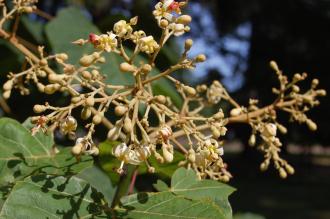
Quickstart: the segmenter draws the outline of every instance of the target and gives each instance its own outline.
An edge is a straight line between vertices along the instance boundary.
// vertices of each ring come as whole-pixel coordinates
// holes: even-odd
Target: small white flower
[[[128,24],[125,20],[121,20],[116,23],[115,24],[113,29],[115,34],[119,37],[130,37],[131,33],[132,35],[133,30],[129,22]]]
[[[271,123],[267,123],[264,127],[262,133],[265,137],[272,137],[276,136],[277,132],[277,126],[275,124]]]
[[[114,156],[118,158],[120,161],[134,165],[138,165],[140,164],[150,157],[151,153],[149,146],[143,146],[140,148],[132,149],[129,147],[124,143],[122,143],[115,147],[112,152]]]
[[[181,24],[174,23],[170,24],[169,28],[172,30],[175,36],[180,36],[184,34],[185,32],[185,26],[182,24]]]
[[[154,40],[153,36],[146,36],[148,37],[144,37],[139,40],[138,43],[140,51],[144,52],[148,54],[151,54],[155,52],[155,50],[159,48],[159,47],[158,43]]]
[[[104,50],[108,52],[115,50],[118,44],[116,37],[116,35],[111,32],[106,33],[108,34],[95,35],[97,34],[90,34],[90,41],[94,46],[96,48],[100,50]]]

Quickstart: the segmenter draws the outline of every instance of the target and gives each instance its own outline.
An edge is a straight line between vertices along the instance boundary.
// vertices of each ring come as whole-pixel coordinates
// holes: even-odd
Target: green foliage
[[[234,190],[233,188],[219,182],[206,180],[198,180],[194,171],[183,168],[179,168],[173,175],[170,188],[166,188],[165,183],[158,181],[154,187],[160,191],[156,193],[140,193],[125,197],[122,200],[123,205],[126,210],[127,217],[132,218],[178,218],[212,218],[227,219],[232,218],[232,212],[228,201],[228,197]]]
[[[77,163],[75,159],[71,154],[69,149],[63,149],[57,154],[52,152],[53,143],[52,136],[46,136],[42,134],[37,134],[36,136],[32,136],[30,130],[29,130],[16,121],[8,118],[2,118],[0,121],[0,150],[2,151],[0,154],[0,168],[1,172],[0,177],[0,185],[4,185],[8,183],[12,183],[29,175],[39,173],[45,173],[55,175],[64,175],[76,173],[85,168],[91,165],[92,161],[91,157],[84,157],[80,163]]]
[[[37,219],[46,218],[52,219],[65,218],[90,218],[93,216],[101,216],[103,211],[102,204],[102,200],[103,196],[94,189],[85,181],[74,176],[67,178],[60,176],[39,175],[26,178],[24,181],[18,182],[14,187],[4,205],[0,214],[0,219],[16,218],[14,219],[29,218],[33,218]]]
[[[107,174],[99,168],[95,166],[92,166],[85,169],[75,176],[82,179],[89,183],[92,187],[97,188],[98,192],[102,193],[104,195],[104,199],[107,203],[111,203],[113,199],[115,192],[115,190],[112,184],[111,180]]]

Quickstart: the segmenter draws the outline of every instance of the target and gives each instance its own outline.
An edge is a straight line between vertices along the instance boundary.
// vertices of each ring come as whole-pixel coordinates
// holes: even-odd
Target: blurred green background
[[[308,72],[311,78],[320,78],[320,87],[329,90],[330,12],[330,0],[295,0],[289,1],[279,0],[275,1],[267,0],[198,0],[190,2],[189,7],[184,11],[192,15],[191,32],[182,37],[171,40],[161,53],[156,65],[160,70],[175,62],[182,49],[182,44],[186,38],[192,38],[195,43],[190,55],[204,53],[209,57],[208,61],[198,66],[194,72],[180,72],[175,76],[190,84],[209,83],[215,79],[222,80],[226,86],[242,104],[247,104],[250,97],[259,98],[262,105],[270,104],[274,98],[271,92],[271,87],[277,85],[276,77],[268,66],[269,60],[275,60],[289,77],[298,72]],[[296,174],[285,181],[279,179],[275,170],[260,174],[258,166],[262,159],[262,154],[243,146],[250,134],[247,126],[229,127],[225,159],[229,164],[234,177],[231,184],[239,190],[231,198],[234,212],[252,212],[262,215],[268,219],[326,219],[330,218],[330,207],[329,203],[330,191],[330,176],[329,171],[330,161],[329,136],[330,124],[330,103],[327,97],[321,100],[321,106],[313,110],[310,117],[318,123],[319,129],[316,133],[310,133],[306,127],[287,123],[288,118],[283,114],[283,122],[289,129],[288,136],[281,136],[286,146],[284,155],[296,168]],[[64,39],[85,38],[90,34],[84,30],[99,30],[103,32],[109,31],[118,19],[127,19],[131,16],[139,15],[138,28],[143,28],[148,34],[159,35],[159,31],[151,13],[154,5],[157,1],[143,0],[39,0],[38,8],[50,15],[48,19],[35,15],[24,16],[21,21],[18,35],[32,43],[31,48],[35,45],[45,45],[49,54],[67,49]],[[7,103],[10,108],[10,113],[1,110],[1,116],[9,116],[22,121],[33,114],[32,105],[46,101],[46,97],[36,92],[24,97],[15,92]],[[0,38],[0,81],[4,82],[6,73],[20,71],[25,58]],[[65,103],[66,99],[60,95],[53,95],[50,101],[59,104]],[[86,22],[74,20],[77,10]],[[104,139],[105,131],[101,129],[97,131],[100,139]],[[63,24],[63,29],[54,30],[53,27]],[[49,22],[57,22],[60,24],[51,26]],[[62,20],[56,20],[59,14]],[[97,27],[91,26],[91,22]]]

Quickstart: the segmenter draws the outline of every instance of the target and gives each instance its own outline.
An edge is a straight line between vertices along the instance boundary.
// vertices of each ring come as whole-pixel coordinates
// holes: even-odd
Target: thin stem
[[[127,165],[127,173],[122,175],[121,175],[117,188],[111,207],[112,209],[119,205],[120,203],[120,199],[124,196],[128,194],[128,190],[131,183],[134,172],[137,170],[138,166]]]

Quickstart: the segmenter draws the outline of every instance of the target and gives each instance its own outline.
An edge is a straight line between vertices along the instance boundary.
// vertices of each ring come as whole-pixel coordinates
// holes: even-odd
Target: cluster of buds
[[[249,139],[249,146],[255,146],[258,139],[257,137],[260,136],[261,143],[258,145],[258,149],[264,152],[265,159],[260,166],[261,171],[267,170],[272,160],[274,163],[274,167],[279,171],[279,175],[283,178],[286,178],[288,174],[294,174],[294,168],[285,160],[279,156],[281,150],[282,144],[279,138],[277,137],[278,131],[282,134],[286,134],[288,129],[277,121],[277,109],[289,113],[291,116],[291,121],[296,121],[299,123],[306,123],[308,127],[311,131],[317,131],[317,124],[307,117],[306,113],[313,107],[319,105],[317,97],[326,95],[326,91],[321,89],[316,89],[319,83],[317,79],[312,80],[311,88],[303,93],[297,83],[304,80],[307,78],[307,73],[300,74],[296,73],[290,82],[279,68],[276,62],[272,61],[270,63],[271,68],[276,72],[280,84],[279,88],[272,88],[274,94],[278,95],[277,99],[269,107],[261,109],[257,106],[258,102],[259,101],[251,99],[249,107],[247,109],[243,108],[236,108],[231,111],[231,114],[236,117],[242,115],[252,115],[256,112],[258,112],[256,116],[247,118],[252,129],[252,133]]]
[[[9,11],[5,4],[4,0],[0,0],[0,7],[2,14],[1,18],[0,19],[0,30],[3,26],[3,24],[9,20],[13,19],[15,14],[30,13],[32,13],[36,8],[35,4],[39,1],[37,0],[14,0],[13,3],[13,7]]]
[[[13,41],[9,41],[26,55],[27,69],[19,73],[9,73],[7,82],[3,86],[5,99],[9,98],[13,88],[18,89],[24,95],[30,94],[27,84],[35,84],[40,92],[51,95],[58,91],[71,97],[70,103],[64,106],[52,106],[48,103],[34,106],[34,112],[42,115],[31,118],[35,126],[32,130],[32,135],[39,131],[52,132],[57,128],[64,135],[76,140],[76,144],[72,148],[72,154],[79,159],[82,154],[98,155],[99,151],[93,140],[95,127],[102,124],[108,129],[107,140],[121,142],[113,150],[113,155],[122,162],[117,171],[123,173],[124,164],[147,165],[149,172],[157,171],[148,161],[151,156],[161,163],[174,161],[175,151],[183,153],[185,159],[178,164],[195,170],[199,177],[227,181],[232,177],[222,157],[224,153],[223,138],[226,134],[228,125],[232,123],[249,123],[253,129],[249,144],[256,145],[257,134],[263,142],[258,148],[265,153],[265,160],[261,166],[262,171],[267,169],[272,159],[281,176],[285,178],[287,173],[291,174],[295,171],[287,162],[279,157],[281,143],[277,135],[277,129],[286,133],[286,128],[277,122],[276,111],[282,110],[291,114],[293,120],[307,124],[312,130],[316,130],[316,124],[306,116],[306,111],[319,104],[317,97],[326,95],[324,90],[316,89],[318,81],[313,79],[311,89],[302,94],[296,82],[306,79],[306,74],[296,74],[290,84],[274,62],[270,64],[279,77],[280,88],[272,90],[279,96],[271,105],[259,109],[257,100],[251,100],[248,107],[241,106],[229,94],[219,81],[215,81],[209,86],[204,84],[193,87],[185,84],[171,76],[173,72],[184,69],[194,69],[197,64],[205,61],[206,57],[203,53],[195,57],[189,57],[189,52],[193,45],[193,40],[187,39],[184,44],[184,50],[178,62],[157,75],[151,74],[160,50],[172,36],[179,36],[190,30],[191,16],[181,14],[181,9],[188,3],[171,0],[163,0],[156,5],[153,14],[163,32],[159,40],[147,35],[143,30],[133,30],[139,19],[135,17],[128,21],[122,20],[116,23],[111,31],[103,34],[90,33],[87,39],[79,39],[73,43],[78,45],[91,44],[96,50],[92,53],[81,57],[78,65],[68,64],[68,55],[64,53],[46,56],[43,51],[43,47],[39,47],[38,57]],[[120,71],[115,74],[130,74],[134,79],[133,83],[126,85],[108,84],[100,67],[106,62],[105,53],[114,53],[124,60],[119,66]],[[160,79],[166,79],[171,82],[183,101],[180,106],[175,105],[169,97],[153,94],[152,83]],[[210,117],[203,114],[204,109],[218,105],[222,100],[233,107],[228,116],[220,109]],[[74,117],[72,111],[79,111],[81,119],[85,121],[86,135],[76,138],[78,119]],[[56,73],[51,67],[55,61],[62,69],[62,74]],[[135,45],[134,53],[128,53],[124,42]],[[137,61],[136,57],[141,53],[147,54],[148,60]],[[113,116],[114,122],[108,120],[108,116]],[[34,2],[32,1],[17,1],[21,2]]]

